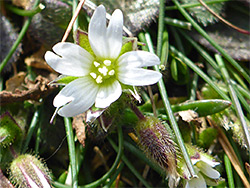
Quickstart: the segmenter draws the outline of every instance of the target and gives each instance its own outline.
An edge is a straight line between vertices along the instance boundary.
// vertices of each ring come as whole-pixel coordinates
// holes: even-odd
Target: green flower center
[[[115,71],[113,63],[109,60],[105,60],[103,61],[93,61],[92,68],[89,74],[95,80],[97,84],[100,84],[112,77],[114,77],[115,73]]]

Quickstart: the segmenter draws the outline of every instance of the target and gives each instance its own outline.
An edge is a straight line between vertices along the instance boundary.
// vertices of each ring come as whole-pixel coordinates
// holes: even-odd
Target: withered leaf
[[[7,91],[5,90],[0,92],[0,105],[2,105],[15,102],[22,102],[26,100],[33,100],[37,101],[41,98],[45,97],[46,96],[50,93],[53,88],[48,86],[49,80],[46,78],[39,75],[35,80],[34,82],[27,79],[25,84],[26,88],[29,88],[26,90],[21,90],[17,88],[15,91]]]
[[[77,115],[73,118],[72,127],[75,129],[77,138],[79,142],[84,146],[82,147],[85,147],[85,143],[86,135],[85,129],[87,125],[85,123],[86,118],[86,114],[85,113]]]
[[[25,72],[19,72],[19,73],[15,75],[6,81],[6,91],[11,91],[12,93],[15,89],[19,88],[17,89],[23,89],[23,86],[22,85],[24,81],[26,74]]]

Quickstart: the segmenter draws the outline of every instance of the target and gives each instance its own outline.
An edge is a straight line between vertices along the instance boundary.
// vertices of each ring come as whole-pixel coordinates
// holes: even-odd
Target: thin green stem
[[[192,26],[189,22],[185,22],[180,20],[167,17],[166,16],[164,20],[167,25],[171,25],[176,27],[184,29],[191,30]]]
[[[41,124],[39,124],[39,126],[37,130],[36,136],[35,149],[35,153],[38,154],[39,150],[39,146],[41,139]]]
[[[190,3],[179,5],[183,8],[193,8],[198,6],[202,6],[199,2],[197,3]],[[220,3],[229,1],[231,0],[216,0],[210,1],[211,0],[207,1],[204,1],[205,3],[209,5],[210,4]],[[168,6],[167,5],[166,10],[175,10],[179,8],[176,6]]]
[[[249,114],[250,114],[250,107],[248,103],[239,91],[235,85],[235,84],[232,83],[233,88],[236,93],[236,94],[240,101],[242,105]]]
[[[20,16],[24,16],[31,17],[38,13],[42,11],[45,7],[44,5],[40,3],[39,5],[34,8],[30,10],[28,10],[20,9],[11,5],[7,4],[5,4],[5,8],[10,11]]]
[[[120,160],[122,156],[123,150],[123,138],[122,129],[120,125],[118,123],[117,127],[118,131],[118,140],[119,148],[115,148],[117,149],[116,152],[118,153],[114,163],[113,164],[109,171],[99,179],[89,184],[82,186],[78,187],[81,188],[90,188],[97,187],[109,178],[114,172],[119,164]],[[112,141],[109,137],[108,139],[112,146]]]
[[[243,79],[242,79],[238,73],[238,72],[235,71],[232,67],[228,66],[226,67],[229,72],[231,73],[234,78],[234,80],[238,82],[243,88],[248,89],[248,87],[245,83]]]
[[[148,188],[151,187],[147,182],[136,169],[128,159],[123,155],[122,158],[123,161],[126,165],[131,171],[144,185],[144,186]],[[114,142],[114,140],[113,142],[110,138],[109,141],[115,151],[118,151],[118,149]]]
[[[221,56],[217,54],[216,53],[215,57],[219,66],[221,70],[222,75],[225,82],[227,84],[231,99],[235,109],[237,116],[239,119],[243,130],[246,143],[249,152],[250,148],[250,137],[247,124],[244,118],[244,115],[239,101],[235,91],[231,82],[231,79],[225,67],[225,65]]]
[[[122,170],[124,166],[124,162],[120,163],[118,168],[116,170],[114,174],[110,179],[108,184],[104,186],[104,188],[108,188],[112,187],[113,182],[115,181],[117,177],[120,173]]]
[[[28,147],[29,144],[32,136],[36,127],[38,124],[40,113],[40,109],[37,109],[34,114],[29,128],[27,134],[26,138],[22,151],[22,153],[25,153],[27,151]]]
[[[10,59],[20,43],[24,36],[31,22],[32,18],[33,17],[29,17],[25,22],[19,34],[17,39],[13,45],[12,46],[9,52],[2,62],[1,61],[0,68],[0,74]],[[33,7],[37,7],[37,4],[38,6],[40,0],[36,0]]]
[[[72,15],[74,15],[76,9],[78,4],[78,0],[73,0],[72,9]],[[78,17],[77,17],[74,23],[73,28],[73,32],[74,32],[78,29],[79,25],[79,21]]]
[[[162,46],[163,42],[162,39],[163,41],[164,22],[165,4],[165,0],[160,0],[159,16],[158,23],[158,28],[157,43],[157,49],[156,53],[158,57],[161,57]]]
[[[191,177],[196,177],[196,175],[194,171],[193,166],[191,162],[190,158],[188,154],[185,146],[179,129],[173,113],[171,107],[168,97],[163,79],[160,79],[158,83],[158,87],[160,91],[160,92],[167,115],[168,115],[170,123],[172,127],[174,132],[179,146],[186,163],[187,166],[191,175]],[[145,42],[148,46],[150,52],[153,53],[154,53],[154,51],[151,38],[149,34],[147,33],[146,32],[145,37],[146,41]],[[154,69],[159,72],[160,72],[158,66],[154,66]]]
[[[181,7],[180,3],[176,0],[173,0],[174,4],[178,7],[178,9],[181,13],[192,25],[211,45],[219,52],[220,52],[225,59],[238,71],[242,74],[242,76],[246,79],[249,84],[250,82],[250,77],[249,75],[237,62],[220,47],[205,31],[198,25],[186,11],[185,9]]]
[[[73,130],[71,122],[72,121],[68,118],[64,118],[65,127],[67,138],[69,154],[70,164],[71,171],[72,183],[72,188],[77,188],[78,186],[77,168],[76,164],[75,147],[74,137]]]
[[[224,156],[224,162],[227,175],[228,184],[229,188],[234,188],[235,186],[234,187],[234,182],[232,168],[231,163],[227,155],[225,153]]]
[[[223,92],[207,75],[199,68],[189,59],[186,57],[180,52],[172,46],[170,46],[170,51],[180,58],[185,64],[186,64],[197,74],[213,88],[223,99],[231,101],[230,100],[230,98],[224,93]]]
[[[182,30],[178,30],[185,39],[189,42],[190,42],[190,43],[200,54],[215,70],[216,72],[220,74],[220,71],[218,66],[212,57],[198,44],[189,36],[184,32]]]
[[[198,82],[198,78],[199,78],[197,74],[195,72],[193,78],[193,79],[191,83],[190,96],[189,100],[193,100],[193,102],[196,98],[196,93]]]
[[[165,29],[163,32],[163,39],[162,43],[163,42],[162,46],[161,59],[161,65],[166,66],[167,64],[169,53],[169,40],[168,31],[166,30],[166,26]]]
[[[241,94],[249,100],[250,100],[250,91],[248,90],[247,90],[238,84],[233,80],[230,81],[235,85],[235,86]]]
[[[185,54],[185,50],[184,47],[182,43],[182,41],[179,34],[177,33],[177,29],[173,27],[170,28],[174,38],[175,43],[177,47],[181,53]]]

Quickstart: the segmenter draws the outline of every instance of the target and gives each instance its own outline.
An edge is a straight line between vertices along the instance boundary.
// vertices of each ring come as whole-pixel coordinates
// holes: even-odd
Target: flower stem
[[[151,187],[147,182],[136,169],[127,158],[123,155],[122,158],[123,161],[126,165],[131,171],[144,185],[144,186],[148,188]],[[114,142],[112,141],[114,140],[109,139],[110,144],[112,145],[113,149],[117,151],[118,149]]]
[[[145,117],[142,113],[137,107],[137,106],[132,103],[131,102],[130,107],[134,112],[136,115],[140,120],[144,120],[145,118]]]
[[[102,183],[107,180],[116,169],[119,163],[122,156],[123,148],[123,138],[122,129],[120,125],[118,124],[117,123],[118,135],[118,140],[119,148],[116,150],[117,152],[118,153],[114,163],[113,164],[109,171],[99,179],[89,184],[82,186],[78,187],[81,188],[90,188],[97,187]],[[112,142],[111,139],[108,138],[108,139],[112,146]]]
[[[9,52],[2,62],[1,61],[0,68],[0,74],[10,59],[20,43],[24,36],[31,22],[32,18],[33,17],[29,17],[25,22],[19,34],[17,39],[13,45],[12,46]],[[38,6],[40,0],[36,0],[33,7],[37,7],[37,4]]]
[[[20,9],[11,5],[7,4],[5,4],[6,9],[7,9],[16,14],[20,16],[26,16],[31,17],[38,13],[42,11],[45,7],[44,5],[40,3],[39,5],[34,8],[30,10],[26,10]]]
[[[173,113],[171,107],[168,97],[163,79],[160,79],[158,83],[158,87],[160,91],[161,96],[163,101],[166,112],[169,118],[170,123],[172,127],[177,140],[179,146],[186,163],[190,173],[191,177],[195,177],[197,176],[194,171],[193,166],[190,159],[185,146],[179,129]],[[154,53],[153,47],[150,35],[147,32],[145,35],[146,41],[144,42],[148,45],[150,53]],[[158,66],[154,66],[154,69],[159,72],[160,72]]]
[[[40,109],[39,109],[37,110],[36,110],[34,114],[29,128],[28,131],[24,145],[22,151],[22,153],[25,153],[27,151],[28,147],[30,141],[32,136],[37,124],[38,124],[40,113]]]
[[[250,77],[246,71],[229,55],[223,50],[221,46],[220,46],[204,31],[192,18],[186,11],[185,9],[181,7],[180,3],[176,0],[173,0],[174,4],[178,7],[178,9],[180,12],[192,25],[209,43],[222,54],[223,57],[237,70],[238,70],[247,81],[249,84],[250,82]]]
[[[76,163],[75,149],[75,145],[73,131],[71,123],[71,120],[68,118],[64,118],[65,128],[67,137],[69,153],[70,162],[72,181],[72,188],[77,188],[78,186],[77,170]]]

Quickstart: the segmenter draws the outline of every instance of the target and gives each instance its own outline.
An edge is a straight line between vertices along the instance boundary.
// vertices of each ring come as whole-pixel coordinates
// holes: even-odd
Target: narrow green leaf
[[[206,100],[190,101],[183,103],[171,106],[173,111],[174,112],[188,110],[192,110],[196,111],[199,115],[200,117],[214,114],[220,112],[225,109],[231,106],[231,102],[226,100],[214,99],[210,99],[212,100]]]

